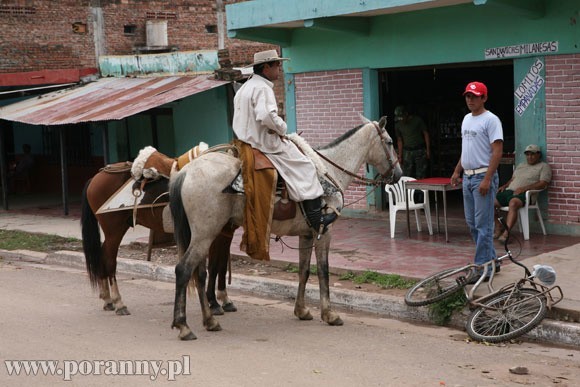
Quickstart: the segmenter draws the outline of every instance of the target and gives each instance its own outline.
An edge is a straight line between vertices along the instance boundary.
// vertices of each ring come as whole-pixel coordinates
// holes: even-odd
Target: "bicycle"
[[[564,298],[560,286],[552,286],[555,282],[556,276],[555,271],[549,266],[535,264],[533,273],[521,262],[516,261],[508,247],[510,233],[508,229],[508,236],[504,243],[505,254],[482,265],[470,264],[456,268],[447,269],[423,279],[413,286],[405,295],[405,303],[410,306],[422,306],[438,302],[463,289],[472,312],[466,321],[466,331],[473,340],[495,343],[510,340],[525,334],[540,324],[549,309]],[[494,291],[493,281],[499,266],[506,259],[523,268],[525,276]],[[476,299],[474,294],[484,281],[488,281],[487,285],[489,293]],[[507,228],[502,218],[498,218],[503,226]],[[470,284],[474,285],[468,290],[466,286]]]

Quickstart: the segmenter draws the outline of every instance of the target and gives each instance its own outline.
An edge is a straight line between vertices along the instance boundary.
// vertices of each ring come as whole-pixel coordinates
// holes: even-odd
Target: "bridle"
[[[376,187],[385,184],[391,184],[394,180],[394,173],[395,167],[399,162],[398,158],[393,162],[388,150],[388,145],[392,146],[393,142],[385,134],[376,122],[372,121],[377,133],[380,138],[382,147],[385,153],[387,160],[389,163],[389,168],[385,173],[379,174],[380,177],[375,176],[374,180],[366,177],[357,175],[357,174],[347,170],[325,156],[315,149],[314,150],[320,157],[342,172],[354,178],[357,183]]]
[[[383,131],[375,121],[372,122],[381,140],[381,144],[386,156],[387,160],[389,164],[389,168],[384,174],[380,174],[382,178],[387,180],[380,180],[386,184],[390,184],[394,181],[395,167],[399,162],[398,158],[393,162],[392,158],[389,153],[388,147],[393,145],[392,139],[388,138],[386,135],[386,131]]]

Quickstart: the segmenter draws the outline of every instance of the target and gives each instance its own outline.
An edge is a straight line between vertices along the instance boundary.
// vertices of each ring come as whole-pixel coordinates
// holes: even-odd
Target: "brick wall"
[[[553,180],[548,190],[549,194],[549,222],[567,225],[580,225],[580,171],[578,167],[580,163],[580,137],[579,133],[580,125],[580,54],[570,55],[547,56],[545,61],[546,65],[546,118],[547,140],[547,162],[551,165],[553,172]]]
[[[95,67],[95,54],[92,34],[75,34],[72,30],[72,23],[79,22],[88,23],[87,16],[87,6],[83,7],[78,6],[79,1],[67,0],[60,1],[57,7],[53,1],[1,1],[0,6],[0,72],[17,72],[34,71],[48,69],[69,69]],[[86,0],[79,3],[88,3]]]
[[[209,49],[214,50],[218,48],[216,0],[172,0],[169,5],[167,1],[123,0],[60,0],[56,1],[34,0],[2,0],[0,4],[0,73],[8,73],[47,70],[87,68],[97,67],[95,52],[93,21],[91,6],[99,3],[103,13],[105,33],[104,55],[128,55],[133,53],[133,47],[146,46],[146,20],[156,19],[167,20],[168,45],[177,47],[181,51]],[[229,39],[225,38],[225,43],[230,52],[231,59],[234,65],[242,65],[251,63],[254,52],[276,47],[259,43]],[[80,23],[86,25],[86,32],[80,33],[73,31],[73,23]],[[241,1],[239,0],[224,0],[224,5]],[[125,26],[134,26],[134,31],[126,32]]]
[[[361,70],[351,69],[350,70],[330,71],[295,74],[295,85],[297,131],[302,132],[302,136],[313,146],[325,145],[349,130],[361,124],[359,114],[363,114],[363,101],[362,74]],[[354,203],[348,208],[355,209],[367,209],[367,203],[364,197],[366,193],[366,186],[352,184],[345,193],[345,204]],[[364,165],[360,171],[353,171],[364,175]]]

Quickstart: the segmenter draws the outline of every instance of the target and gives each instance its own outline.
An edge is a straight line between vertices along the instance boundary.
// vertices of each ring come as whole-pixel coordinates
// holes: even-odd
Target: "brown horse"
[[[141,151],[134,163],[126,162],[118,163],[105,167],[86,183],[82,196],[82,213],[81,218],[82,240],[87,270],[92,287],[99,287],[100,298],[104,300],[104,310],[115,310],[118,315],[130,315],[127,307],[123,304],[116,280],[116,266],[119,247],[124,236],[129,228],[139,224],[157,233],[164,233],[163,216],[163,206],[137,209],[134,215],[132,206],[125,210],[96,214],[100,207],[132,177],[139,178],[146,176],[153,181],[149,184],[157,186],[155,191],[168,192],[168,179],[175,160],[156,151],[150,146]],[[227,311],[233,311],[237,309],[226,294],[226,275],[229,249],[235,228],[225,230],[215,239],[210,252],[209,277],[207,295],[212,313],[217,315]],[[216,275],[218,279],[218,297],[223,304],[221,307],[216,298],[215,287]],[[104,236],[102,244],[99,224]]]

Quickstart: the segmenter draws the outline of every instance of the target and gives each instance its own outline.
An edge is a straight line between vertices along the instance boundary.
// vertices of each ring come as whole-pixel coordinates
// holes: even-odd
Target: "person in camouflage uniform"
[[[427,177],[430,155],[430,140],[428,130],[424,122],[420,117],[410,114],[404,106],[398,106],[395,110],[395,129],[397,140],[399,162],[400,162],[405,176],[409,176],[418,179],[422,179]]]

